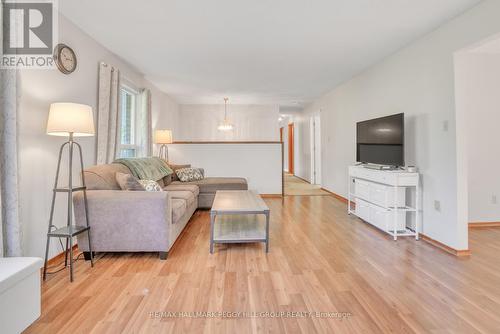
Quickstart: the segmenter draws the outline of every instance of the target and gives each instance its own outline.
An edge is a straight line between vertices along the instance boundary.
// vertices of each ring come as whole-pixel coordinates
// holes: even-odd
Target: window
[[[120,106],[118,118],[117,151],[116,157],[121,158],[145,157],[151,154],[151,113],[150,109],[151,101],[151,96],[149,90],[137,88],[127,80],[123,79],[119,92]]]
[[[118,158],[128,158],[137,156],[139,149],[137,142],[136,123],[138,110],[137,105],[138,93],[134,90],[123,85],[120,89],[120,104],[119,137]]]

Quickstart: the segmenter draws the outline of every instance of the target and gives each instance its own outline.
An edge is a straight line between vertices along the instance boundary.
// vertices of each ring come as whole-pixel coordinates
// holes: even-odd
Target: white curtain
[[[151,93],[149,89],[142,89],[139,94],[139,116],[138,143],[139,151],[137,155],[139,157],[147,157],[152,155],[152,124],[151,101]]]
[[[1,214],[1,226],[0,233],[2,236],[0,244],[0,255],[5,256],[22,256],[22,233],[19,215],[18,186],[18,158],[17,154],[18,138],[17,132],[18,126],[17,114],[18,108],[18,74],[16,70],[5,70],[0,70],[0,192]]]
[[[96,150],[97,154],[97,164],[104,164],[113,162],[115,160],[119,134],[118,127],[120,104],[119,94],[120,78],[120,74],[118,69],[108,64],[100,63],[99,68],[98,106],[97,137],[97,146]]]

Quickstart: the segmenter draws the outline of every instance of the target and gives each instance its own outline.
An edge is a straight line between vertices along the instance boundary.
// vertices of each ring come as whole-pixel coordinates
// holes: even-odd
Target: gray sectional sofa
[[[163,192],[129,191],[122,191],[115,178],[116,173],[133,174],[125,165],[113,163],[109,164],[92,166],[84,171],[86,184],[92,249],[95,252],[159,252],[161,259],[166,259],[169,251],[197,208],[211,208],[216,190],[248,190],[247,181],[243,178],[208,177],[199,181],[187,182],[180,182],[174,174],[157,181],[163,188]],[[73,199],[76,225],[85,225],[85,215],[83,193],[75,193]],[[78,239],[79,248],[84,252],[85,258],[89,258],[87,238],[86,234],[79,234]],[[175,170],[188,165],[170,165]]]

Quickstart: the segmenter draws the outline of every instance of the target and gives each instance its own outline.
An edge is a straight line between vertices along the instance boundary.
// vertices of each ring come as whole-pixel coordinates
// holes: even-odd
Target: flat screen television
[[[404,166],[404,113],[358,122],[356,134],[357,138],[356,148],[357,150],[357,162],[393,166]]]

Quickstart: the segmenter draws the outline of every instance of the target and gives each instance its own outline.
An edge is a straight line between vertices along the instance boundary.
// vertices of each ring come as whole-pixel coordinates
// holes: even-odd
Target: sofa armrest
[[[92,247],[94,251],[168,251],[170,226],[172,217],[171,194],[165,191],[161,192],[129,191],[115,190],[95,190],[87,191],[87,195]],[[86,225],[84,206],[83,192],[75,193],[74,198],[75,221],[77,225]],[[84,251],[88,251],[88,241],[86,233],[82,233],[78,237],[79,248]]]

